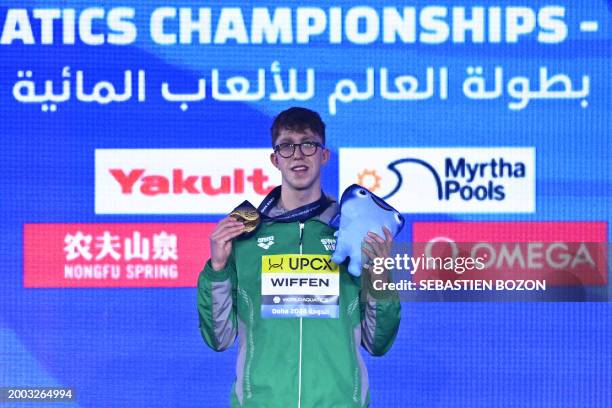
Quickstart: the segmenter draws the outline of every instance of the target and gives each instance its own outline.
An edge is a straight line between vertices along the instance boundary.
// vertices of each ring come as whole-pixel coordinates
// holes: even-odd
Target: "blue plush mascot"
[[[336,249],[331,259],[336,263],[340,264],[348,257],[350,257],[348,272],[357,277],[361,275],[362,267],[361,245],[363,240],[370,230],[384,238],[383,226],[387,227],[395,238],[404,226],[404,219],[401,214],[382,199],[361,186],[353,184],[343,192],[340,203],[340,221],[334,220],[338,229]]]

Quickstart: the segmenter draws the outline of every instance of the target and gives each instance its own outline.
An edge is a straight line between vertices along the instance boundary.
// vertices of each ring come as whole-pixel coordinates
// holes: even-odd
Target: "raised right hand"
[[[229,216],[222,219],[215,228],[210,237],[211,259],[211,267],[216,271],[224,269],[232,249],[232,239],[236,237],[242,233],[244,229],[243,223],[235,220],[235,219]]]

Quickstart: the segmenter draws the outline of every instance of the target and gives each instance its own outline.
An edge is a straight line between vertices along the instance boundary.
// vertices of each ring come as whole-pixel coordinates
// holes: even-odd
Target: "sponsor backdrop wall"
[[[610,1],[497,1],[476,7],[470,2],[282,2],[143,2],[126,0],[103,2],[0,1],[0,123],[2,179],[0,322],[0,386],[74,386],[78,406],[227,406],[237,348],[218,354],[205,347],[198,329],[195,282],[209,254],[208,235],[218,220],[246,198],[256,204],[281,179],[266,157],[270,154],[269,128],[276,113],[296,104],[318,110],[327,124],[327,146],[333,154],[322,179],[325,191],[337,197],[346,186],[358,182],[386,199],[406,216],[408,223],[398,240],[411,241],[416,230],[424,240],[439,231],[452,231],[455,221],[472,241],[495,240],[497,230],[517,240],[606,242],[610,238],[612,169],[610,157],[612,91]],[[384,358],[367,358],[374,407],[527,406],[612,406],[612,318],[606,274],[582,283],[601,287],[590,303],[403,303],[401,331],[392,350]]]

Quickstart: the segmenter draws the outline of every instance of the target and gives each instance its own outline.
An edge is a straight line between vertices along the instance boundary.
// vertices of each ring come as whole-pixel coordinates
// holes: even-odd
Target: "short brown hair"
[[[300,132],[310,129],[314,133],[320,136],[322,141],[322,144],[325,145],[325,125],[320,116],[317,112],[301,107],[293,107],[281,112],[275,119],[271,127],[272,146],[275,145],[280,133],[284,129]]]

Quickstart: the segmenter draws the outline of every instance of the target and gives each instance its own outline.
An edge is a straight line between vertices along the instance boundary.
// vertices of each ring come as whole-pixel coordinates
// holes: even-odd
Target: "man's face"
[[[319,147],[314,155],[310,156],[305,156],[299,147],[296,147],[293,156],[288,158],[282,157],[280,153],[272,153],[271,158],[272,164],[281,171],[283,185],[285,185],[295,190],[306,190],[315,187],[320,189],[320,168],[328,162],[329,158],[329,150]],[[322,139],[308,128],[302,132],[296,132],[282,128],[276,141],[276,145],[295,143],[314,142],[322,143]]]

